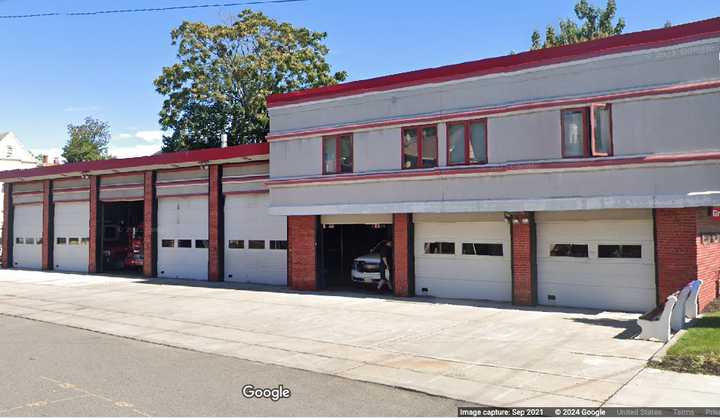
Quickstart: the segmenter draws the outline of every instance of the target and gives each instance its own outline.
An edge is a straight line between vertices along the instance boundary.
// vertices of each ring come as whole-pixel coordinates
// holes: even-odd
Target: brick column
[[[716,298],[718,291],[718,280],[720,276],[720,244],[713,239],[714,234],[720,233],[720,223],[711,219],[708,214],[708,208],[679,208],[675,209],[654,209],[657,295],[658,303],[664,302],[668,295],[672,294],[692,280],[698,279],[703,280],[703,285],[699,295],[699,301],[701,310]]]
[[[2,268],[8,269],[12,267],[13,235],[13,214],[12,189],[13,185],[9,183],[3,183],[3,190],[4,194],[3,201],[3,214],[2,237]]]
[[[696,244],[697,236],[696,216],[697,210],[693,208],[679,208],[675,209],[654,209],[655,229],[656,274],[657,286],[657,300],[660,304],[671,294],[689,282],[697,278],[697,248]]]
[[[157,274],[156,248],[157,240],[157,218],[156,179],[156,175],[155,171],[146,171],[144,174],[144,192],[143,223],[144,227],[143,248],[143,274],[147,277],[155,277]]]
[[[210,165],[209,170],[209,196],[208,200],[209,216],[209,235],[208,258],[209,263],[208,278],[209,281],[224,281],[224,249],[223,244],[224,224],[224,215],[222,191],[222,167],[219,165]]]
[[[89,256],[88,273],[97,273],[100,269],[102,254],[102,239],[98,229],[101,213],[100,209],[99,190],[99,176],[89,176],[89,183],[90,187],[89,194],[89,237],[90,241],[89,246]]]
[[[43,224],[42,261],[42,270],[53,270],[53,246],[54,236],[53,232],[54,224],[54,207],[52,195],[52,180],[45,180],[43,183]]]
[[[536,240],[534,215],[531,211],[527,213],[513,213],[510,222],[511,235],[512,293],[512,302],[516,305],[537,305]]]
[[[317,216],[287,216],[287,223],[288,251],[288,286],[293,289],[300,290],[316,290],[318,286],[317,283],[317,234],[318,227]]]
[[[412,214],[399,213],[401,214],[393,214],[393,270],[392,277],[395,296],[414,296],[414,275],[413,265],[414,265],[412,236],[413,236]]]

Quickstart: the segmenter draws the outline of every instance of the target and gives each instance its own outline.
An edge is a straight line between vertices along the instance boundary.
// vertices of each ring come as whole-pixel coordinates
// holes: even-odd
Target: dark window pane
[[[418,148],[417,129],[404,129],[403,132],[403,168],[407,169],[410,168],[418,168]]]
[[[487,161],[486,150],[486,126],[484,122],[477,122],[470,125],[470,144],[469,159],[470,163],[485,162]]]
[[[178,248],[192,248],[192,240],[188,239],[181,239],[177,241],[178,243]]]
[[[16,242],[14,243],[19,244],[24,244],[24,238],[18,238],[20,237],[16,238]]]
[[[33,245],[35,241],[34,238],[25,238],[25,244],[28,245]]]
[[[265,249],[265,241],[263,240],[249,240],[248,243],[248,248],[251,249]]]
[[[207,240],[195,240],[195,248],[201,249],[205,249],[208,248],[209,244],[209,241]]]
[[[425,254],[446,254],[454,255],[455,251],[455,244],[451,242],[426,242],[424,245]]]
[[[594,152],[600,155],[606,155],[610,154],[611,135],[610,130],[610,110],[606,107],[596,107],[594,110]]]
[[[438,150],[437,127],[428,127],[423,129],[423,140],[422,153],[423,167],[425,168],[436,167],[438,163]]]
[[[642,258],[642,249],[641,245],[598,245],[598,258]]]
[[[563,111],[562,115],[563,121],[563,125],[564,157],[581,157],[585,156],[585,149],[584,142],[585,138],[584,115],[584,111]]]
[[[38,245],[42,245],[43,241],[41,236],[40,238],[36,238],[35,243]]]
[[[336,163],[336,137],[328,137],[323,139],[323,169],[324,173],[331,174],[337,172]]]
[[[228,245],[230,249],[244,249],[244,240],[230,240]]]
[[[89,245],[89,237],[85,237],[81,239],[81,245]]]
[[[80,243],[80,242],[79,238],[75,237],[70,237],[72,238],[68,238],[68,244],[71,245],[79,245]]]
[[[349,173],[353,172],[353,145],[352,136],[348,135],[340,136],[340,147],[341,151],[340,156],[341,160],[340,164],[342,173]]]
[[[57,239],[56,237],[56,244],[59,245],[65,245],[66,243],[66,238],[62,237],[58,237]]]
[[[270,243],[270,249],[279,250],[286,250],[288,245],[287,241],[281,240],[271,240]]]
[[[503,244],[477,243],[462,243],[462,251],[463,255],[473,255],[496,256],[503,256]]]
[[[584,244],[554,244],[550,251],[550,256],[561,257],[588,258],[588,245]]]
[[[175,246],[175,241],[171,239],[163,239],[161,242],[161,246],[164,248],[174,248]]]
[[[464,124],[454,124],[449,126],[448,133],[449,161],[450,164],[458,164],[465,163],[465,128]]]

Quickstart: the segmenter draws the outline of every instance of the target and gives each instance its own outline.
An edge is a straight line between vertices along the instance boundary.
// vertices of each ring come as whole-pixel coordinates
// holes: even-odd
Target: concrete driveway
[[[296,293],[281,289],[244,288],[196,282],[171,283],[112,277],[0,270],[0,313],[65,325],[184,348],[411,389],[485,405],[546,406],[597,406],[613,403],[612,398],[644,370],[646,362],[662,345],[631,339],[637,314],[542,308],[525,308],[469,302],[432,301],[420,299],[399,300],[358,294]]]

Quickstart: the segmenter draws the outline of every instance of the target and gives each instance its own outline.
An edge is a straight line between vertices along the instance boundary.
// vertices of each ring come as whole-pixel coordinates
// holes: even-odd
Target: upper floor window
[[[487,163],[487,125],[486,120],[478,120],[476,121],[455,122],[447,124],[447,160],[449,165],[483,163]]]
[[[437,126],[433,125],[432,126],[414,127],[402,129],[402,169],[421,168],[429,168],[438,166],[438,149]]]
[[[570,158],[597,156],[607,156],[612,155],[611,109],[609,104],[563,110],[561,114],[562,146],[562,156]]]
[[[342,135],[323,137],[323,174],[349,173],[353,173],[353,139],[351,134],[344,134]]]

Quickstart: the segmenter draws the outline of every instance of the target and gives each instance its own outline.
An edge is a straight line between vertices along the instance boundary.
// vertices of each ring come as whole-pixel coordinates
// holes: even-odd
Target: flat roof
[[[84,175],[106,174],[128,172],[155,169],[165,169],[196,166],[201,164],[247,162],[248,161],[267,160],[269,153],[269,143],[258,143],[234,146],[223,148],[212,148],[189,151],[175,152],[131,158],[101,160],[33,168],[9,170],[0,172],[0,181],[5,182],[27,181],[54,178],[59,178]]]
[[[328,86],[272,95],[267,98],[268,107],[275,107],[389,90],[418,85],[443,82],[498,73],[503,73],[554,64],[631,51],[656,48],[695,41],[720,36],[720,17],[664,28],[629,33],[565,46],[555,47],[433,68],[418,70]]]

